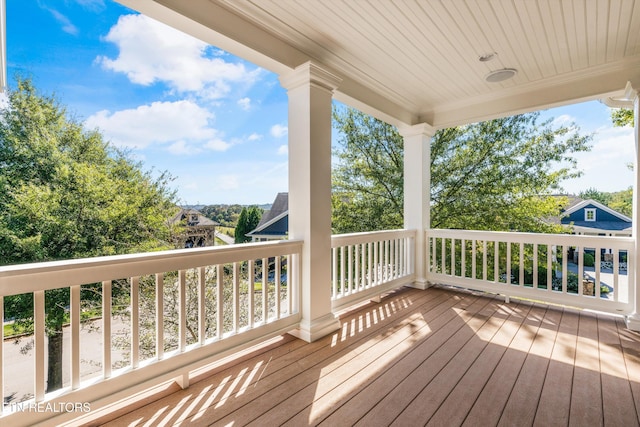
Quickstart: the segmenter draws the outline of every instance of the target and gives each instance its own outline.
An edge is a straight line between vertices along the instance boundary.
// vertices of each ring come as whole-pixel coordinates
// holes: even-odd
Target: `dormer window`
[[[190,214],[190,222],[198,222],[198,214],[192,214],[194,213]]]
[[[594,208],[586,208],[585,211],[585,221],[590,222],[595,222],[596,220],[596,209]]]

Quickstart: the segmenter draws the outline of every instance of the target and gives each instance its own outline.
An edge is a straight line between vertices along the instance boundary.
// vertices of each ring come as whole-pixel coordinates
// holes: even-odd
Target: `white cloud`
[[[180,190],[179,194],[182,201],[186,203],[238,203],[243,204],[270,203],[278,192],[287,191],[288,185],[288,170],[286,161],[275,163],[265,159],[256,161],[246,160],[212,159],[196,168],[184,162],[176,163],[176,169],[171,171],[177,177],[175,183]]]
[[[563,114],[553,119],[552,124],[554,127],[557,126],[570,126],[571,124],[576,122],[576,119],[570,115],[566,114]]]
[[[86,9],[95,12],[101,12],[105,10],[106,6],[104,0],[75,0],[76,2]]]
[[[245,97],[238,100],[237,103],[244,111],[249,111],[251,108],[251,99],[247,97]]]
[[[199,153],[203,150],[193,145],[189,144],[183,140],[179,140],[169,146],[167,149],[171,154],[178,155],[191,155]]]
[[[78,28],[71,22],[69,18],[58,11],[54,9],[46,7],[42,7],[46,10],[51,13],[55,20],[62,25],[62,30],[67,33],[76,36],[79,32]]]
[[[218,132],[209,126],[209,122],[213,119],[213,114],[205,109],[190,101],[179,101],[175,102],[156,102],[136,108],[112,112],[105,110],[99,112],[89,117],[84,124],[90,129],[97,128],[116,146],[140,149],[156,143],[166,143],[180,141],[204,141],[211,140],[217,137]]]
[[[633,135],[633,129],[608,126],[597,129],[593,139],[593,147],[591,151],[583,153],[577,153],[575,156],[578,162],[578,169],[584,173],[582,177],[563,184],[566,190],[576,194],[588,188],[595,188],[601,191],[617,191],[625,189],[633,184],[633,172],[627,168],[627,164],[633,160],[635,155],[635,143]]]
[[[261,140],[263,136],[259,134],[255,133],[253,133],[247,138],[249,142],[250,141],[256,141]]]
[[[217,187],[222,190],[234,190],[240,188],[240,177],[237,175],[223,175],[218,177],[217,182]]]
[[[209,141],[203,146],[206,148],[215,151],[223,152],[229,149],[234,144],[230,142],[225,141],[219,138],[217,138]]]
[[[189,92],[197,92],[199,96],[210,99],[218,99],[227,95],[232,89],[232,84],[252,84],[257,78],[261,69],[248,70],[243,64],[227,62],[220,57],[208,57],[208,45],[201,41],[143,15],[125,15],[120,17],[116,25],[111,28],[104,39],[117,45],[120,52],[115,59],[101,56],[96,59],[105,69],[126,74],[133,83],[147,86],[159,82],[164,82],[172,89],[180,93]]]
[[[286,145],[281,145],[278,149],[277,154],[280,155],[287,155],[288,153],[288,145],[284,144]]]
[[[288,134],[288,127],[283,125],[277,124],[272,126],[270,131],[271,135],[277,138],[280,138]]]

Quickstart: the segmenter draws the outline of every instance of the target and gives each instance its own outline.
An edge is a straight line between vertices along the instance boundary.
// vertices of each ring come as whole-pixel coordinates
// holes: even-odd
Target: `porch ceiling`
[[[413,124],[425,122],[439,128],[567,103],[609,96],[621,96],[628,81],[640,89],[640,0],[575,0],[571,1],[539,0],[526,1],[492,0],[417,1],[413,0],[361,1],[324,0],[320,1],[294,0],[118,0],[126,5],[277,73],[284,73],[309,60],[327,67],[343,79],[335,98],[394,124]],[[514,68],[519,71],[513,79],[498,83],[485,82],[486,73],[503,68]],[[479,56],[493,52],[498,53],[492,61],[480,62]]]

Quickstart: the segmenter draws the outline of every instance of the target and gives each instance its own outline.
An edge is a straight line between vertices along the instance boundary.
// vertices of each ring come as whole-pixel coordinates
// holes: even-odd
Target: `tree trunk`
[[[55,330],[51,335],[48,335],[48,359],[47,392],[51,392],[62,388],[63,383],[62,376],[62,361],[63,339],[63,332],[61,327],[59,330]]]

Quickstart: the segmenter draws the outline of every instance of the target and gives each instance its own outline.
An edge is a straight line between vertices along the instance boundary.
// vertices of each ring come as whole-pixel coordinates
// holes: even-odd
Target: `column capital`
[[[339,86],[343,79],[337,76],[316,64],[310,61],[308,61],[288,73],[280,75],[279,79],[282,86],[288,90],[292,90],[307,84],[311,84],[325,89],[332,92]]]
[[[633,104],[634,100],[640,97],[640,76],[637,80],[631,81],[631,80],[627,82],[627,84],[625,88],[625,98],[629,100]]]
[[[410,137],[417,136],[433,137],[436,133],[436,129],[432,126],[427,123],[421,123],[414,125],[409,125],[398,127],[398,131],[402,137],[406,139]]]

